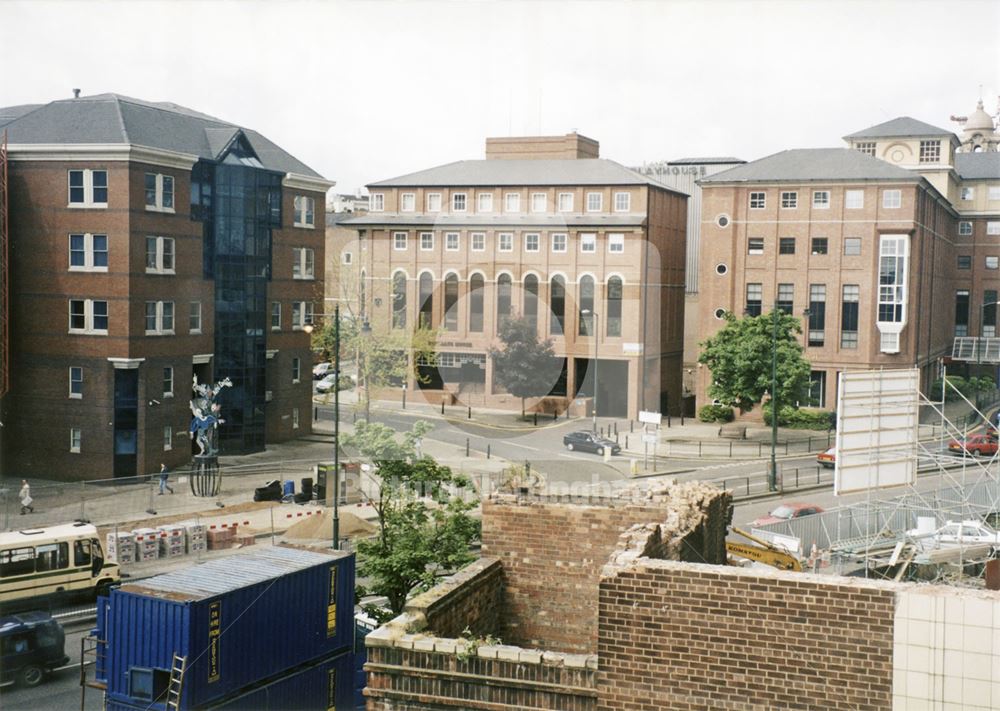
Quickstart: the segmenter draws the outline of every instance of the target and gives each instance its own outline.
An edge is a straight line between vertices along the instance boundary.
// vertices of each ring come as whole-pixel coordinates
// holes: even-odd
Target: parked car
[[[834,468],[836,460],[836,448],[831,448],[817,455],[817,460],[818,464],[826,468]]]
[[[319,380],[328,375],[333,370],[333,364],[329,362],[322,362],[315,365],[313,369],[313,379]]]
[[[766,516],[755,519],[750,526],[760,526],[775,523],[818,513],[822,513],[823,509],[817,505],[809,503],[793,502],[782,504],[773,510]]]
[[[315,385],[315,389],[317,393],[325,393],[332,392],[335,386],[336,374],[332,373],[327,375]],[[341,373],[339,380],[340,390],[342,391],[354,387],[354,380],[348,375]]]
[[[954,439],[949,442],[948,447],[949,451],[953,453],[968,453],[978,457],[983,455],[992,456],[996,454],[998,450],[998,441],[996,435],[992,434],[975,434],[969,435],[963,439]]]
[[[614,455],[620,453],[621,447],[613,441],[609,440],[591,432],[585,431],[579,431],[566,434],[563,438],[563,443],[568,450],[572,451],[576,450],[593,452],[602,455],[608,450]]]
[[[258,487],[254,490],[253,501],[257,502],[264,501],[280,501],[283,495],[282,486],[280,480],[270,480],[262,487]]]
[[[927,533],[914,528],[906,532],[908,536],[918,541],[925,548],[944,548],[988,544],[1000,549],[1000,533],[981,521],[975,520],[966,520],[960,522],[950,521],[933,532]]]
[[[65,636],[62,626],[47,613],[35,611],[0,618],[0,683],[17,682],[26,687],[34,687],[41,683],[51,671],[68,663],[70,658],[64,652]]]

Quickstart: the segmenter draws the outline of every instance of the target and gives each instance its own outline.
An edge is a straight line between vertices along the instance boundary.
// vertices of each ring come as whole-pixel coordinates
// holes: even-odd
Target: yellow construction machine
[[[730,541],[726,541],[726,550],[732,555],[766,564],[778,569],[798,572],[802,571],[801,563],[795,556],[772,544],[734,526],[730,530],[758,545],[749,545]]]

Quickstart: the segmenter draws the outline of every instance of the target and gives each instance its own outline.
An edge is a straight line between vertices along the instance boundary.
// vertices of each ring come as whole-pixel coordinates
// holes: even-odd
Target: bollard
[[[616,437],[616,441],[617,441],[618,431],[617,422],[615,422],[614,425],[614,432]]]
[[[319,412],[318,407],[314,407],[314,413],[313,417],[314,421],[318,421],[319,419]]]
[[[469,458],[470,452],[470,442],[469,438],[466,438],[466,447],[465,456]]]
[[[489,443],[487,445],[486,458],[490,460],[491,454],[491,444]]]
[[[555,409],[553,412],[553,418],[554,422],[558,417],[558,413]]]
[[[633,433],[633,420],[630,419],[629,424],[629,432],[632,433]]]
[[[444,399],[442,399],[441,406],[441,415],[444,415],[445,413],[445,404]]]
[[[751,478],[747,477],[745,478],[746,484],[746,496],[749,497],[750,493],[750,479]]]
[[[680,425],[683,426],[684,426],[684,413],[683,408],[680,413]]]
[[[467,417],[467,419],[471,419],[471,406],[472,405],[468,406]]]
[[[668,412],[667,417],[667,425],[669,429],[672,425],[671,416]]]
[[[537,426],[538,422],[538,416],[537,411],[533,413],[533,422],[534,426]]]
[[[626,435],[625,440],[625,448],[626,450],[629,449],[629,439],[628,435]]]

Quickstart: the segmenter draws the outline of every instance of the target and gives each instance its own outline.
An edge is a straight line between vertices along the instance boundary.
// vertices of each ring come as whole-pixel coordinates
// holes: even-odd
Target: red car
[[[758,526],[770,524],[797,518],[804,516],[823,512],[823,509],[817,505],[809,503],[793,502],[780,505],[770,512],[768,516],[758,518],[751,523],[751,526]]]
[[[974,456],[979,456],[983,455],[992,456],[996,454],[998,450],[998,440],[994,434],[972,434],[963,439],[951,440],[948,445],[949,452],[958,453],[968,453]]]
[[[834,468],[836,460],[836,448],[831,448],[817,455],[817,463],[826,468]]]

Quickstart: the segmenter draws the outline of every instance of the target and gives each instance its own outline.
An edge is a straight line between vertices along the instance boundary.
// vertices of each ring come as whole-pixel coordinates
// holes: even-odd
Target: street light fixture
[[[582,309],[582,315],[593,315],[594,359],[594,381],[593,404],[593,433],[598,431],[597,419],[598,397],[598,369],[599,365],[598,354],[598,332],[599,334],[598,324],[599,316],[597,312],[591,309]]]
[[[332,546],[334,550],[340,550],[339,523],[340,474],[339,461],[339,414],[340,389],[339,385],[340,371],[340,328],[339,303],[335,306],[334,317],[334,443],[334,481],[333,490],[334,510],[332,526]],[[303,326],[303,331],[310,335],[315,328],[312,323]]]

